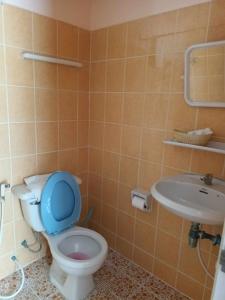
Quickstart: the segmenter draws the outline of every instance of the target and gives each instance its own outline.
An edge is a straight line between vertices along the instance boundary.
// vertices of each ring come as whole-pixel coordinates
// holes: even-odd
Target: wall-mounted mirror
[[[192,106],[215,107],[225,107],[225,41],[217,41],[219,42],[214,42],[194,45],[188,48],[185,53],[185,72],[184,76],[185,82],[185,89],[184,93],[186,102]]]

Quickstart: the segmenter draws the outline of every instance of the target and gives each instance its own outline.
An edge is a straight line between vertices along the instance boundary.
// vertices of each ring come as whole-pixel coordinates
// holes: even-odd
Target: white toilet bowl
[[[50,280],[68,300],[78,300],[83,299],[91,292],[94,287],[93,277],[92,274],[96,272],[103,264],[107,254],[108,247],[104,238],[96,232],[92,230],[80,227],[74,227],[63,232],[58,235],[54,236],[43,233],[48,241],[53,258],[53,262],[50,269]]]
[[[33,230],[40,232],[44,235],[48,242],[53,258],[53,262],[50,268],[49,276],[51,281],[59,290],[67,300],[83,300],[91,291],[94,288],[93,275],[102,265],[106,257],[108,248],[106,240],[99,234],[95,231],[80,227],[73,226],[78,222],[80,217],[82,201],[78,185],[77,178],[66,172],[59,171],[51,174],[33,176],[29,178],[27,185],[18,185],[13,188],[13,192],[21,201],[24,217]]]

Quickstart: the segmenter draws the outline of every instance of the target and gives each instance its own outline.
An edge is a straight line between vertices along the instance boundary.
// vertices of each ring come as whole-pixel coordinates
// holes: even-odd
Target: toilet
[[[78,182],[80,180],[66,172],[56,172],[47,177],[41,184],[33,185],[33,188],[24,184],[12,187],[12,191],[21,201],[21,205],[24,217],[26,221],[33,230],[42,233],[47,240],[52,254],[53,260],[50,270],[49,275],[51,281],[63,295],[67,300],[80,300],[85,298],[94,288],[93,274],[101,267],[105,260],[108,249],[107,241],[99,234],[92,230],[74,225],[79,221],[81,210],[81,199]],[[40,196],[38,196],[37,190],[40,189]]]

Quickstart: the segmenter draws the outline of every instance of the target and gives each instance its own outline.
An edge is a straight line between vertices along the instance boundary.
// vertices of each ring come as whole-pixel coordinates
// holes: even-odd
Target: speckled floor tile
[[[184,296],[154,276],[133,263],[118,253],[110,249],[108,256],[103,266],[94,276],[94,280],[96,284],[96,288],[85,300],[135,300],[188,300],[189,298]],[[25,268],[26,283],[23,290],[18,296],[13,299],[17,300],[63,300],[65,299],[48,279],[49,267],[51,262],[50,258],[42,258]],[[0,294],[5,294],[10,293],[18,288],[20,281],[20,276],[18,272],[0,281]]]

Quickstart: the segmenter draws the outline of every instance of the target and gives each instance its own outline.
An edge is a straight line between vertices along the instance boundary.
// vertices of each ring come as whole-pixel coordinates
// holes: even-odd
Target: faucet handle
[[[204,183],[208,185],[212,185],[213,175],[212,173],[208,173],[206,174],[205,175],[205,176],[200,178],[203,182],[204,180]]]

